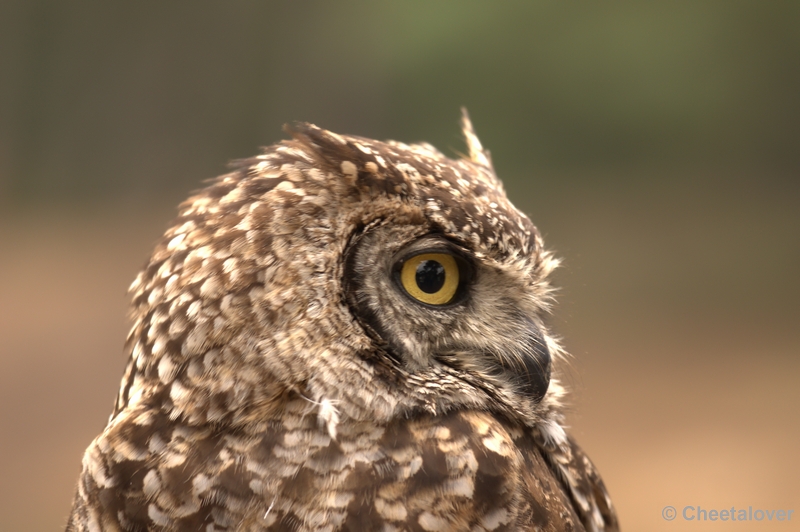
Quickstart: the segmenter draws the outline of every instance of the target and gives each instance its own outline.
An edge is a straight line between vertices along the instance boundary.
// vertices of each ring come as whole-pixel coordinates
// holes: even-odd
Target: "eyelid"
[[[457,259],[471,264],[473,260],[470,251],[464,246],[458,243],[436,236],[438,237],[428,237],[418,240],[407,246],[395,256],[395,262],[403,262],[418,255],[428,253],[440,253],[452,255]]]

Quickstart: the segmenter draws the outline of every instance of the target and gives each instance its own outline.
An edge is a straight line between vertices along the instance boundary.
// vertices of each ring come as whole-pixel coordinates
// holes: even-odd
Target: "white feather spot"
[[[497,433],[492,433],[492,434],[482,439],[482,442],[487,449],[502,456],[510,456],[510,450],[506,441]]]
[[[170,520],[168,516],[158,508],[155,504],[151,503],[148,507],[148,515],[153,522],[157,525],[166,527],[170,524]]]
[[[482,526],[487,530],[494,530],[500,526],[509,523],[509,512],[504,508],[500,508],[492,511],[485,515],[481,520]]]
[[[318,417],[320,424],[326,427],[331,439],[336,440],[337,428],[340,419],[338,410],[334,405],[332,400],[323,397],[319,404],[319,412]]]
[[[448,529],[448,521],[440,517],[434,515],[429,512],[424,512],[418,517],[418,522],[424,530],[432,532],[442,531]]]
[[[245,198],[245,194],[243,190],[237,187],[232,190],[227,194],[220,199],[219,202],[222,205],[226,205],[234,202],[239,201]]]
[[[445,488],[451,495],[467,497],[472,497],[474,492],[474,484],[471,478],[465,477],[462,477],[448,481],[445,485]]]
[[[379,515],[387,520],[398,521],[406,520],[407,515],[407,510],[401,501],[395,501],[391,502],[381,498],[376,498],[374,504],[376,510]]]
[[[357,169],[355,164],[350,161],[342,161],[341,166],[341,170],[344,175],[351,179],[355,179],[357,175]]]
[[[178,368],[173,362],[169,356],[163,356],[159,361],[157,369],[159,378],[161,382],[165,384],[169,384],[173,379]]]
[[[172,274],[168,279],[165,285],[164,289],[166,294],[171,296],[175,290],[177,286],[180,277],[176,274]]]
[[[161,337],[157,337],[154,342],[151,348],[151,353],[154,357],[158,357],[163,356],[166,350],[167,339]]]
[[[174,381],[170,388],[170,397],[174,403],[178,404],[182,404],[189,398],[190,394],[190,390],[182,385],[179,381]]]
[[[567,440],[567,436],[562,426],[555,420],[550,419],[540,423],[540,430],[547,443],[559,446],[566,444]]]
[[[257,494],[263,494],[265,487],[265,483],[258,479],[252,479],[248,485],[251,490],[252,491]]]
[[[217,276],[211,276],[201,285],[200,292],[202,296],[207,297],[215,298],[220,294],[222,286],[220,281]]]
[[[151,469],[145,476],[143,480],[143,485],[142,490],[145,496],[150,497],[154,497],[158,494],[161,489],[161,484],[159,476],[157,470]]]
[[[179,234],[170,240],[167,246],[167,250],[172,251],[178,249],[186,237],[186,234]]]

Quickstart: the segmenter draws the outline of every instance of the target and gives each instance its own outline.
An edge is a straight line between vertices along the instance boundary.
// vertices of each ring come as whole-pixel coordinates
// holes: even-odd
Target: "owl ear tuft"
[[[466,107],[461,108],[462,113],[461,124],[463,134],[468,148],[469,158],[472,162],[486,167],[491,169],[492,165],[489,151],[483,149],[482,145],[475,132],[467,111]]]
[[[315,159],[320,166],[336,171],[340,171],[342,162],[347,161],[354,163],[358,167],[362,167],[371,160],[365,153],[359,150],[347,139],[337,134],[306,122],[297,122],[290,124],[285,124],[283,128],[304,150],[307,154]]]

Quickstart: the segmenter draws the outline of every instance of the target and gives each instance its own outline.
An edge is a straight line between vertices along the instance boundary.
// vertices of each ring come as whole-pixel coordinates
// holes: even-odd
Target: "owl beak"
[[[538,328],[534,327],[523,353],[513,358],[511,362],[511,368],[516,375],[520,390],[524,394],[529,397],[536,403],[542,400],[548,389],[551,376],[551,356],[545,340]]]

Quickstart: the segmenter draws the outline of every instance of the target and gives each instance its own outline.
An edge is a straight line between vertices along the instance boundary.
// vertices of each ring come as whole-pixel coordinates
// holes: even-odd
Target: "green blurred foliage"
[[[407,141],[426,140],[452,154],[463,148],[457,126],[459,107],[466,104],[499,172],[511,189],[528,190],[526,176],[535,176],[538,187],[551,187],[568,175],[569,183],[601,178],[611,187],[618,181],[657,179],[668,168],[754,169],[796,189],[800,157],[800,5],[795,0],[765,2],[713,1],[567,3],[551,1],[329,2],[118,2],[5,0],[0,7],[0,204],[14,206],[47,203],[85,204],[129,198],[177,201],[200,181],[223,172],[227,160],[253,155],[257,148],[285,137],[279,126],[295,120],[310,121],[339,132]]]

